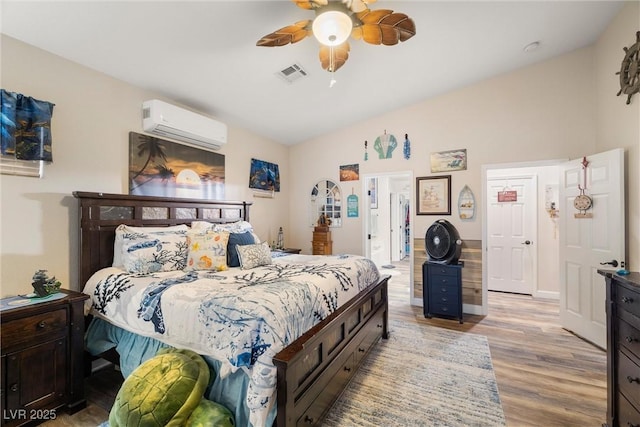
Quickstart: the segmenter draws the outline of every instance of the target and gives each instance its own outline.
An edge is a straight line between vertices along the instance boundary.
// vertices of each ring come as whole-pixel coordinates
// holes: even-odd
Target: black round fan
[[[461,246],[462,242],[458,232],[454,226],[448,221],[442,219],[434,222],[428,229],[425,236],[425,246],[429,262],[445,264],[457,264],[461,253]]]

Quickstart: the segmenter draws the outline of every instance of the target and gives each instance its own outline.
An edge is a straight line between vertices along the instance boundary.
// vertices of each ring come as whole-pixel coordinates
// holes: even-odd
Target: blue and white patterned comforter
[[[86,308],[88,312],[130,332],[154,338],[174,347],[187,348],[224,362],[222,376],[242,368],[250,378],[247,399],[251,422],[255,427],[264,425],[268,412],[275,403],[276,369],[272,362],[273,356],[379,278],[379,272],[371,260],[353,255],[325,256],[292,255],[274,259],[272,264],[248,270],[233,268],[223,272],[203,271],[175,271],[136,276],[116,268],[106,268],[94,274],[83,291],[90,296]]]

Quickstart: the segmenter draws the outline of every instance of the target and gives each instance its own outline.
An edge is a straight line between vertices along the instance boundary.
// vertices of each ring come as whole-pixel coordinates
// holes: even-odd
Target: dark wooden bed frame
[[[274,363],[277,368],[277,415],[275,425],[281,427],[317,425],[344,389],[373,346],[382,338],[388,338],[388,275],[362,292],[280,352],[274,358]],[[115,229],[120,223],[135,226],[169,226],[190,223],[195,220],[223,223],[249,219],[250,202],[215,201],[83,192],[73,192],[74,196],[79,200],[79,282],[82,287],[93,273],[112,264]]]

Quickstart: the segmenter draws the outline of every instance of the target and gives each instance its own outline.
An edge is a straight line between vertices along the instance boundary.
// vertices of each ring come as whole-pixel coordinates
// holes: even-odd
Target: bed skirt
[[[85,334],[85,348],[92,356],[98,356],[112,349],[116,350],[120,357],[120,369],[125,379],[141,364],[156,355],[158,350],[169,346],[153,338],[140,336],[113,325],[99,318],[94,317]],[[222,404],[234,413],[237,426],[249,426],[249,412],[246,402],[246,392],[249,381],[247,374],[241,369],[229,374],[222,379],[219,374],[221,362],[208,356],[203,356],[210,369],[211,375],[210,382],[205,393],[207,399]],[[266,425],[273,425],[277,409],[275,404],[268,414]]]

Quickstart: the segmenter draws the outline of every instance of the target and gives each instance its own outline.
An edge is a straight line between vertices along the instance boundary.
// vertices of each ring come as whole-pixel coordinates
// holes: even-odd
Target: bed
[[[330,256],[290,255],[274,258],[267,264],[248,269],[239,268],[159,272],[154,271],[126,276],[120,266],[114,267],[114,246],[118,227],[172,228],[206,222],[220,228],[249,222],[250,202],[214,201],[82,192],[73,192],[79,203],[79,281],[92,302],[85,345],[93,356],[102,356],[125,367],[123,375],[154,354],[157,349],[167,345],[194,349],[204,356],[211,369],[213,379],[206,396],[227,406],[235,413],[238,425],[271,426],[318,425],[377,341],[388,336],[387,278],[366,266],[371,260],[351,255]],[[240,335],[245,329],[232,332],[223,329],[214,320],[224,313],[225,320],[236,311],[244,313],[247,305],[259,306],[260,336],[235,342],[229,339]],[[241,285],[242,295],[236,306],[230,306],[230,293],[212,298],[201,296],[205,286],[200,280],[214,280],[216,292],[233,288],[238,278],[269,291],[262,304],[255,304],[260,296],[251,294],[253,287]],[[275,274],[300,277],[291,289],[279,287],[265,278]],[[171,310],[191,313],[190,320],[172,332]],[[332,285],[302,275],[310,272],[315,277],[334,277],[339,281]],[[181,295],[197,309],[192,310],[178,306]],[[116,299],[108,283],[124,285]],[[314,319],[292,320],[292,312],[304,313]],[[137,321],[122,313],[138,306]],[[281,328],[286,338],[272,338],[270,333]],[[148,293],[132,292],[137,280]],[[286,311],[284,320],[277,321],[274,312]],[[169,303],[160,303],[157,296],[160,292]],[[304,303],[292,302],[296,293]],[[226,325],[247,324],[243,322],[222,322]],[[213,305],[214,301],[225,301],[221,306]],[[198,337],[206,337],[204,345]],[[161,305],[166,312],[157,311]]]

